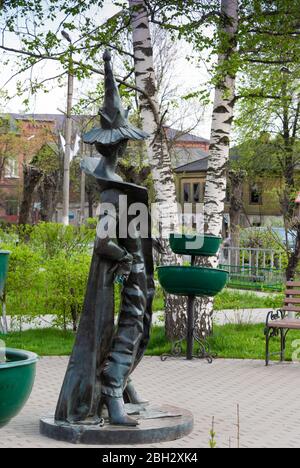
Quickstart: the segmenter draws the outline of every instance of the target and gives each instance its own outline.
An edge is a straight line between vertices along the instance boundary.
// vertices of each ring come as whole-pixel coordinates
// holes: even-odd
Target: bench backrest
[[[286,285],[285,298],[283,310],[289,312],[293,312],[300,313],[300,282],[294,282],[290,281],[286,283]]]

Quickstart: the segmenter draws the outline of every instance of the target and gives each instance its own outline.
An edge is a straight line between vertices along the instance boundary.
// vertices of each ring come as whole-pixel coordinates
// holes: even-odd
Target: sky
[[[189,50],[190,46],[182,41],[180,44],[180,55],[176,59],[176,63],[174,63],[174,71],[172,79],[172,85],[176,86],[179,94],[183,95],[187,92],[194,90],[208,81],[209,76],[204,64],[196,65],[186,60],[186,55]],[[25,112],[32,113],[60,113],[65,111],[66,105],[66,87],[51,86],[49,93],[39,92],[34,96],[31,96],[29,107]],[[208,139],[210,135],[211,119],[211,107],[209,106],[205,111],[201,121],[193,132]],[[35,74],[41,80],[54,75],[59,74],[59,68],[54,62],[44,62],[36,69]],[[75,81],[74,103],[83,95],[88,91],[89,87],[94,87],[99,77],[95,77],[84,83]],[[4,110],[6,112],[24,112],[23,99],[16,97],[10,101]],[[112,4],[110,0],[106,0],[104,7],[99,18],[99,22],[115,14],[117,10]],[[11,64],[4,67],[0,76],[0,90],[15,72]],[[6,88],[10,94],[14,94],[16,89],[17,81],[21,78],[17,77],[9,82]],[[12,47],[19,48],[19,41],[13,34],[9,38],[9,43]],[[22,82],[30,77],[30,71],[22,75]],[[190,126],[188,117],[184,124],[187,128]],[[191,102],[191,114],[193,111],[193,105]]]

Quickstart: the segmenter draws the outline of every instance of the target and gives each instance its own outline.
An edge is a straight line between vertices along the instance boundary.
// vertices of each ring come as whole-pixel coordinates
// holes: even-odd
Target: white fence
[[[245,287],[251,289],[259,289],[280,290],[285,280],[283,253],[270,249],[241,248],[227,247],[222,247],[220,255],[220,262],[221,268],[226,269],[230,273],[229,284],[234,287]]]

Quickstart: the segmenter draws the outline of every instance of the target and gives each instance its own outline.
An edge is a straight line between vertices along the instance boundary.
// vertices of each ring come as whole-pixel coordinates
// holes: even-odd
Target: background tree
[[[237,128],[240,140],[250,141],[265,134],[270,134],[269,139],[264,142],[260,139],[260,144],[254,152],[254,158],[258,169],[265,165],[265,175],[269,167],[269,174],[275,173],[282,181],[282,185],[273,196],[279,197],[286,231],[286,238],[288,238],[288,231],[292,230],[295,241],[293,249],[287,243],[288,265],[286,271],[286,275],[289,280],[294,278],[300,254],[299,220],[297,214],[295,200],[299,187],[297,179],[297,169],[299,162],[299,122],[300,110],[299,87],[299,33],[300,15],[299,10],[300,4],[299,0],[287,2],[282,0],[270,3],[266,2],[256,6],[258,12],[256,19],[248,29],[252,44],[252,49],[248,55],[248,62],[245,62],[239,91],[240,97],[238,108]],[[249,44],[245,44],[249,51]]]
[[[4,177],[5,169],[9,169],[8,165],[12,160],[12,162],[16,161],[16,157],[21,147],[20,139],[19,137],[17,128],[12,128],[10,118],[4,116],[0,118],[0,180]]]
[[[30,216],[33,203],[33,198],[34,192],[37,186],[42,178],[42,171],[35,167],[29,164],[25,163],[23,165],[23,195],[20,209],[19,218],[19,224],[20,226],[28,224],[31,224]]]
[[[62,189],[63,167],[63,161],[62,152],[57,144],[53,143],[49,143],[43,146],[31,162],[31,165],[39,169],[42,173],[42,177],[37,188],[37,194],[41,205],[39,214],[41,221],[48,222],[52,222]]]
[[[148,0],[147,5],[152,21],[172,31],[175,36],[184,36],[193,44],[197,53],[208,49],[212,52],[211,56],[219,55],[218,63],[213,62],[211,67],[213,79],[212,83],[216,84],[216,100],[214,108],[212,136],[209,167],[206,191],[205,215],[207,232],[218,234],[221,226],[225,196],[225,176],[228,159],[228,138],[233,120],[233,105],[238,98],[241,106],[253,99],[257,104],[257,108],[261,107],[266,110],[272,101],[278,99],[278,91],[282,94],[282,72],[286,73],[290,66],[299,64],[299,0],[252,1],[244,0],[223,2],[192,1],[187,0],[184,4],[170,1],[159,0],[154,3]],[[287,125],[287,99],[283,98],[285,109],[280,115],[285,117],[285,144],[288,156],[283,163],[286,169],[286,179],[291,189],[293,185],[291,149],[292,134],[288,138]],[[201,27],[211,25],[214,32],[205,36]],[[255,118],[251,115],[252,126],[254,121],[261,123],[267,121],[257,114]],[[293,200],[293,190],[288,189],[289,196],[284,195],[283,199]],[[210,318],[204,320],[203,326],[210,329]],[[204,317],[210,317],[209,307],[204,309]],[[234,93],[234,80],[238,76],[236,93]],[[288,202],[292,214],[294,201]],[[209,261],[210,266],[217,265],[217,257],[214,262]],[[292,133],[296,128],[295,123],[290,126]],[[225,124],[225,134],[221,137],[223,124]],[[226,21],[232,14],[235,21]],[[295,229],[295,219],[292,215],[291,221]],[[239,18],[238,27],[236,22],[237,10]],[[204,89],[198,95],[206,96]],[[197,312],[201,318],[203,309]],[[280,89],[274,92],[280,82]],[[216,171],[212,162],[216,162]],[[250,116],[249,107],[246,114]],[[227,119],[223,120],[227,112]]]
[[[184,36],[194,43],[199,51],[211,46],[218,55],[218,60],[215,70],[215,78],[214,83],[216,88],[212,122],[211,141],[205,195],[204,212],[206,233],[218,236],[222,234],[224,207],[226,196],[226,171],[229,155],[230,137],[233,119],[233,109],[235,98],[235,79],[238,68],[237,62],[238,0],[224,0],[220,2],[193,2],[187,1],[184,5],[159,1],[153,6],[151,1],[147,3],[153,21],[172,30],[175,35]],[[213,302],[209,299],[197,300],[196,309],[197,328],[200,334],[206,335],[212,331],[212,318]],[[171,312],[167,318],[170,328],[176,331],[183,318]],[[204,24],[206,27],[214,21],[215,27],[212,40],[205,32]],[[205,266],[216,266],[219,258],[213,258],[205,262]],[[207,97],[207,92],[202,95]]]
[[[229,200],[230,232],[230,242],[232,247],[239,248],[240,246],[241,215],[244,211],[243,200],[243,190],[244,184],[247,174],[245,170],[241,168],[235,168],[231,167],[228,172],[228,176],[229,186],[228,185]],[[236,256],[236,266],[239,266],[239,257]]]

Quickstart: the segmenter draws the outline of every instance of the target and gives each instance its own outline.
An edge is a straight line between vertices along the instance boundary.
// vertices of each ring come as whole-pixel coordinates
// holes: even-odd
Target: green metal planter
[[[190,266],[166,266],[158,268],[158,275],[159,281],[164,290],[171,294],[183,296],[205,296],[212,297],[218,294],[226,285],[228,278],[228,272],[220,269],[213,269]]]
[[[3,295],[5,283],[8,271],[9,257],[10,253],[11,252],[7,251],[0,250],[0,297]]]
[[[223,290],[228,280],[229,276],[228,272],[220,269],[204,268],[196,266],[196,260],[197,256],[208,257],[214,256],[218,252],[222,239],[221,237],[206,235],[186,235],[172,234],[170,237],[170,246],[173,252],[180,255],[191,255],[191,266],[175,266],[177,265],[163,266],[158,268],[158,279],[163,289],[169,294],[181,296],[187,296],[187,312],[186,335],[177,342],[173,344],[173,348],[170,356],[179,357],[182,353],[182,347],[181,343],[186,339],[187,345],[186,354],[187,360],[192,360],[194,356],[193,352],[195,340],[200,347],[197,357],[206,358],[210,364],[213,360],[213,357],[207,349],[207,342],[195,332],[195,305],[196,297],[213,297]],[[169,355],[163,355],[161,360],[165,360]]]
[[[182,255],[203,256],[207,257],[215,255],[218,252],[223,238],[209,235],[182,235],[170,234],[170,244],[171,248],[174,253]]]
[[[0,364],[0,428],[4,426],[21,411],[30,396],[34,383],[36,371],[36,365],[38,358],[36,354],[25,351],[13,349],[6,349],[6,356],[7,362]]]

